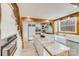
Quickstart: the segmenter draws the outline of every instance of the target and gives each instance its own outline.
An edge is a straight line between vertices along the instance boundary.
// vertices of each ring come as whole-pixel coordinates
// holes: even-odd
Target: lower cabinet
[[[73,56],[79,56],[79,43],[74,42],[69,40],[67,40],[67,46],[70,47],[70,55]]]
[[[43,47],[41,43],[40,43],[38,39],[34,39],[34,45],[39,56],[42,56],[43,54]]]
[[[42,44],[38,39],[34,39],[34,45],[39,56],[51,56],[49,54],[44,48]]]

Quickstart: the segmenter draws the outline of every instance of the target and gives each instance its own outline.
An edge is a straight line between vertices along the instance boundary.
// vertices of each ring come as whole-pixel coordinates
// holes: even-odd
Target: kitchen
[[[11,4],[13,3],[9,4],[5,3],[0,5],[1,7],[1,14],[2,12],[1,21],[1,37],[0,41],[1,40],[0,44],[1,46],[0,50],[1,56],[14,56],[18,55],[18,56],[22,53],[18,52],[21,51],[28,48],[24,48],[30,43],[34,43],[31,45],[33,45],[37,54],[37,56],[79,56],[79,46],[78,48],[79,42],[79,8],[77,3],[77,5],[70,3],[60,3],[52,4],[54,3],[48,4],[42,4],[44,3],[40,4],[41,3],[37,4],[28,3],[24,4],[20,3],[15,4],[17,3]],[[32,55],[28,52],[24,52],[27,53],[30,55]],[[29,55],[25,55],[23,56],[27,56]],[[25,43],[26,41],[27,45]],[[59,8],[59,12],[58,10]],[[30,47],[29,49],[31,49]],[[78,7],[75,7],[76,6]],[[9,12],[6,12],[7,11]]]

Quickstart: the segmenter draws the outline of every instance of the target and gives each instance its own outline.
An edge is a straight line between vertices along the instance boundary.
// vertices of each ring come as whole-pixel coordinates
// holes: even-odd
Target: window
[[[68,17],[68,18],[64,20],[60,20],[59,23],[59,32],[65,32],[72,33],[76,33],[77,31],[77,21],[76,17]]]

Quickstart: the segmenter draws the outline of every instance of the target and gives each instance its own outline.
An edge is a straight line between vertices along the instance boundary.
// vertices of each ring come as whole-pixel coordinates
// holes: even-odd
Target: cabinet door
[[[74,42],[70,41],[67,41],[67,46],[70,47],[70,55],[74,56],[78,55],[79,51],[78,50],[78,44]]]
[[[36,49],[39,56],[43,56],[44,51],[42,50],[44,49],[40,41],[36,38],[34,40],[34,44]]]
[[[76,52],[76,56],[79,56],[79,43],[75,43]]]

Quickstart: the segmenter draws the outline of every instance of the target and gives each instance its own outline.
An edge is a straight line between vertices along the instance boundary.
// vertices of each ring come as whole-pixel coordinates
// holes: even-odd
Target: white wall
[[[18,38],[17,43],[18,41],[17,45],[18,43],[17,47],[18,47],[14,55],[19,55],[21,53],[18,51],[21,51],[21,42],[20,37],[17,30],[17,27],[14,16],[13,15],[12,11],[10,7],[7,3],[2,3],[4,4],[1,4],[2,13],[1,26],[1,37],[2,41],[3,39],[13,35],[16,34],[17,34],[18,37],[17,40]]]
[[[56,34],[58,31],[58,21],[55,21],[54,24],[54,33]]]
[[[23,23],[23,35],[24,41],[28,41],[28,23],[29,22],[25,21]]]
[[[28,27],[28,24],[37,24],[35,22],[25,21],[23,23],[23,37],[25,41],[32,40],[34,38],[35,32],[35,26],[33,27]],[[26,20],[27,20],[27,19],[26,18]]]
[[[12,12],[10,6],[7,4],[3,4],[5,3],[1,4],[2,10],[2,14],[1,27],[1,39],[7,38],[8,37],[12,35],[17,33],[17,29],[15,19],[12,18]]]

